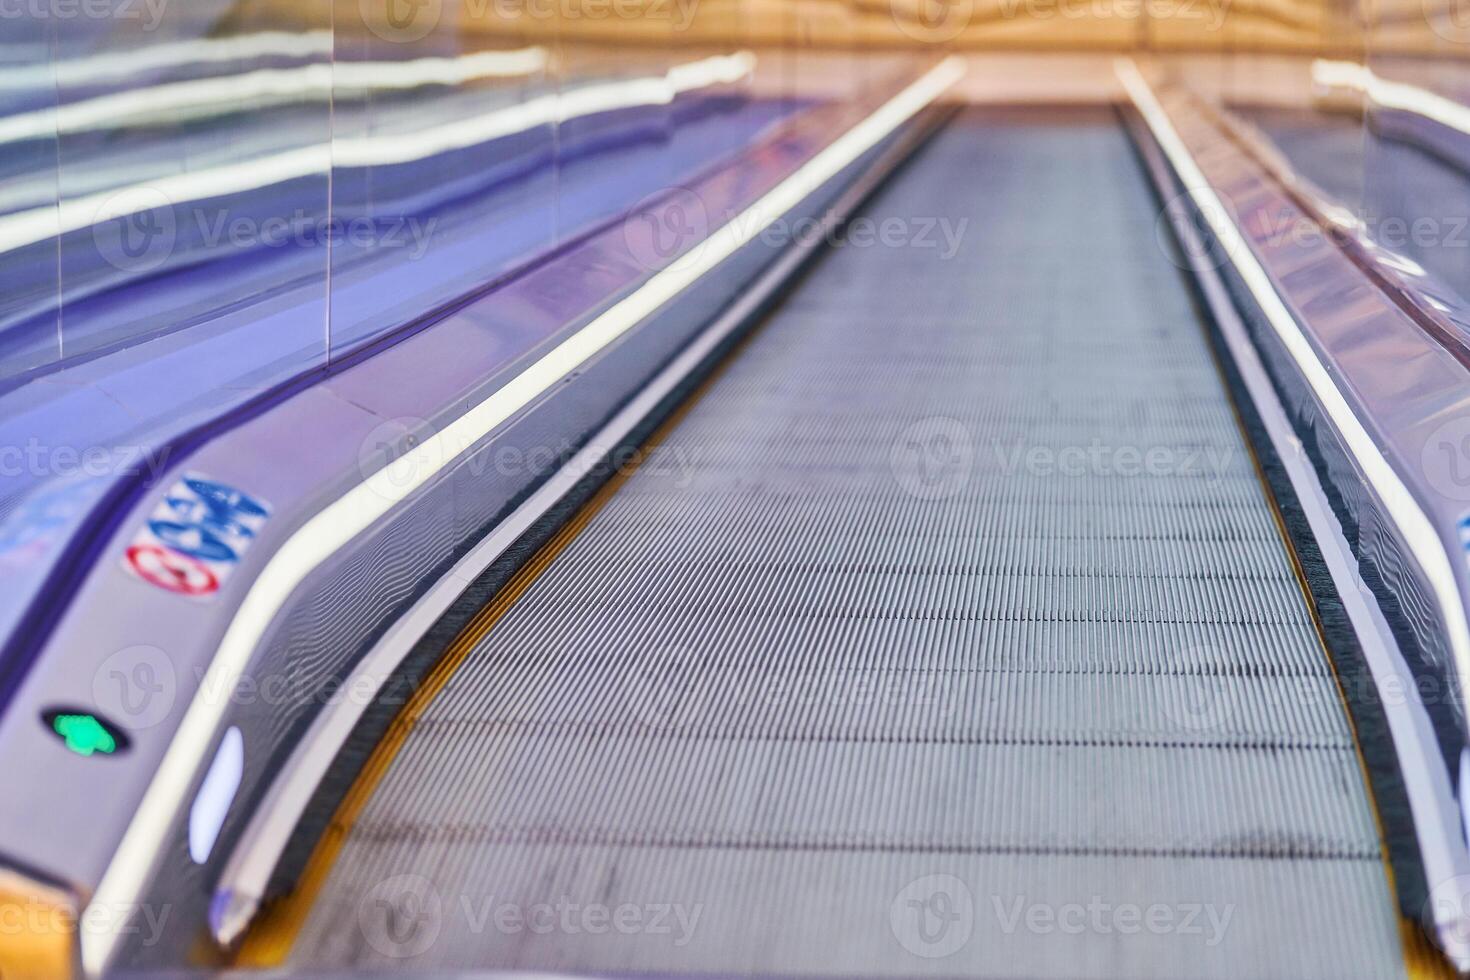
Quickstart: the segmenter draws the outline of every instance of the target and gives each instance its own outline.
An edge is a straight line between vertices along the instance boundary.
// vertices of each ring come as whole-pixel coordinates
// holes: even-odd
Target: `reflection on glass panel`
[[[696,100],[700,110],[693,114],[680,111],[676,116],[675,140],[679,143],[703,142],[713,156],[726,157],[749,144],[751,128],[760,128],[774,115],[752,104],[750,98],[751,77],[757,62],[750,61],[751,71],[725,83],[712,86]],[[738,54],[755,58],[749,47],[742,0],[708,0],[693,9],[693,15],[675,24],[675,38],[688,38],[680,48],[698,57]],[[714,125],[707,124],[712,117],[716,121]],[[754,114],[757,118],[743,125]]]
[[[559,235],[564,239],[574,238],[597,225],[619,215],[644,197],[669,190],[674,167],[666,151],[670,143],[671,107],[676,98],[708,87],[718,73],[718,62],[690,61],[676,67],[668,43],[671,33],[667,22],[638,24],[638,36],[650,43],[624,46],[595,30],[569,29],[564,33],[561,96],[563,109],[559,143],[561,174]]]
[[[1361,105],[1354,99],[1325,99],[1314,97],[1310,79],[1303,79],[1304,86],[1280,94],[1272,93],[1235,106],[1236,111],[1250,122],[1284,154],[1298,174],[1325,198],[1354,213],[1362,211],[1364,165]]]
[[[1181,67],[1197,91],[1210,93],[1230,110],[1233,121],[1267,144],[1298,188],[1328,208],[1333,218],[1351,225],[1380,251],[1380,257],[1442,305],[1470,309],[1470,179],[1470,20],[1455,0],[1382,0],[1374,3],[1334,0],[1311,7],[1289,4],[1234,10],[1222,31],[1230,48],[1241,48],[1212,64],[1200,57]],[[1264,53],[1268,35],[1283,43],[1301,40],[1298,54]]]
[[[338,234],[333,248],[332,347],[334,356],[407,323],[426,312],[489,283],[554,245],[556,127],[559,107],[553,82],[554,48],[546,31],[517,4],[480,2],[406,5],[385,1],[339,4],[336,37],[333,179],[334,221]]]
[[[780,98],[789,109],[799,107],[805,85],[799,74],[799,60],[796,56],[795,40],[797,17],[797,5],[801,0],[788,4],[775,0],[751,0],[753,14],[752,27],[764,60],[763,70],[758,78],[763,92],[769,98]]]
[[[745,46],[739,3],[716,0],[707,4],[686,3],[663,12],[656,22],[664,29],[671,103],[668,107],[669,139],[664,170],[668,187],[690,188],[711,171],[727,163],[734,154],[750,146],[764,128],[781,116],[780,109],[751,102],[747,93],[760,59]],[[733,215],[709,208],[703,201],[688,230],[697,235],[730,219]],[[659,10],[661,5],[654,1],[647,9]]]
[[[0,471],[0,621],[11,622],[36,594],[84,518],[120,480],[159,475],[170,460],[168,441],[235,408],[262,388],[321,364],[325,355],[328,176],[331,76],[330,16],[323,0],[260,3],[241,0],[98,0],[69,7],[32,5],[27,18],[4,17],[0,47],[0,173],[0,446],[23,455]]]
[[[1443,296],[1449,291],[1463,310],[1470,295],[1470,235],[1463,230],[1470,219],[1470,52],[1470,22],[1466,21],[1463,5],[1440,0],[1384,0],[1372,25],[1370,54],[1364,65],[1334,65],[1337,85],[1356,90],[1366,109],[1365,190],[1365,223],[1373,239],[1400,258],[1400,271],[1410,277],[1426,276],[1439,282],[1431,291]]]
[[[0,39],[0,383],[60,357],[59,276],[54,242],[52,201],[56,184],[57,135],[55,81],[50,60],[53,37],[50,20],[9,20]],[[22,344],[14,337],[19,324],[27,324],[31,336]]]
[[[58,177],[64,365],[131,348],[136,359],[186,345],[198,351],[190,365],[200,376],[202,397],[213,387],[270,384],[320,361],[324,354],[328,135],[330,123],[330,36],[326,11],[305,3],[274,9],[224,0],[199,1],[153,6],[148,15],[101,24],[83,19],[58,22],[64,56],[56,63],[60,144]],[[182,333],[163,347],[138,346]],[[119,3],[119,11],[137,11],[138,5]]]
[[[1324,86],[1316,68],[1327,61],[1316,52],[1331,51],[1344,58],[1356,58],[1364,43],[1356,9],[1349,3],[1328,3],[1315,6],[1297,4],[1233,10],[1221,29],[1227,43],[1241,51],[1212,63],[1203,60],[1188,72],[1197,89],[1210,91],[1230,112],[1233,124],[1248,134],[1292,175],[1292,179],[1314,198],[1334,207],[1335,215],[1359,214],[1364,206],[1364,144],[1362,103],[1355,93]],[[1300,47],[1300,53],[1283,54],[1272,50],[1273,43],[1278,48]],[[1269,216],[1263,220],[1290,220],[1281,216]]]
[[[838,0],[809,0],[796,6],[795,41],[797,56],[804,66],[801,76],[811,85],[822,85],[817,97],[841,101],[852,100],[860,96],[859,76],[862,66],[852,47],[854,39],[854,26],[848,6]]]

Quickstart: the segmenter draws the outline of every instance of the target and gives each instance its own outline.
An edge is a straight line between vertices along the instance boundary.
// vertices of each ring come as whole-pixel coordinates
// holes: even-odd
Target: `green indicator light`
[[[40,720],[52,734],[61,739],[68,750],[84,757],[121,755],[129,750],[132,742],[124,731],[88,706],[64,704],[51,707],[41,713]]]
[[[83,756],[90,756],[96,753],[109,755],[117,751],[117,742],[113,735],[95,716],[88,714],[56,714],[52,720],[52,728],[64,741],[68,749]]]

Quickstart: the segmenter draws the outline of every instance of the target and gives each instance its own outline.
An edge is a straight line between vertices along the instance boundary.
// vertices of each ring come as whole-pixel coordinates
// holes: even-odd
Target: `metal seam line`
[[[1434,526],[1364,429],[1246,243],[1238,228],[1227,218],[1225,208],[1194,161],[1132,58],[1115,61],[1115,72],[1182,179],[1185,188],[1201,205],[1201,210],[1270,323],[1297,364],[1395,524],[1431,582],[1448,633],[1461,690],[1470,690],[1470,636],[1452,565]]]
[[[963,77],[967,69],[962,57],[949,56],[847,132],[741,214],[718,229],[676,263],[652,276],[644,285],[574,334],[458,419],[405,454],[412,476],[405,480],[382,468],[306,522],[280,547],[252,585],[228,627],[193,700],[89,905],[117,908],[138,901],[166,835],[224,715],[229,699],[208,697],[205,692],[233,690],[264,633],[297,586],[324,561],[390,511],[394,505],[445,469],[457,456],[737,250],[874,146]],[[81,936],[82,969],[98,976],[113,956],[121,934],[107,932]]]

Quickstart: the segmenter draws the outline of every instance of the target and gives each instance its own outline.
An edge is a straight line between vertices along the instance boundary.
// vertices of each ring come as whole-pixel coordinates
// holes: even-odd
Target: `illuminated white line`
[[[628,331],[816,191],[958,81],[966,72],[964,59],[952,55],[833,142],[740,215],[714,231],[684,259],[663,270],[453,422],[359,484],[303,524],[270,559],[239,606],[156,773],[88,907],[124,908],[140,900],[157,856],[220,725],[234,691],[263,635],[305,577],[392,510],[394,504],[431,480],[455,459],[459,450],[476,444],[503,422]],[[82,933],[82,962],[87,974],[100,975],[112,958],[121,934],[98,930]]]
[[[328,769],[370,702],[371,695],[357,696],[363,692],[376,693],[413,647],[474,580],[583,479],[623,444],[627,436],[724,341],[752,316],[824,238],[813,234],[794,243],[725,311],[631,399],[594,437],[459,561],[386,630],[340,688],[355,694],[319,712],[256,808],[223,870],[210,906],[210,925],[220,945],[229,946],[248,928],[290,836]],[[873,185],[870,177],[846,189],[845,196],[819,218],[823,230],[832,228]]]
[[[1115,71],[1220,242],[1287,351],[1291,355],[1427,577],[1444,620],[1461,690],[1470,692],[1470,631],[1451,560],[1435,527],[1360,422],[1236,226],[1132,59],[1117,59]]]
[[[543,70],[548,60],[543,48],[529,48],[512,51],[483,52],[458,58],[428,58],[399,62],[340,62],[285,69],[264,69],[242,74],[177,82],[101,96],[56,107],[0,117],[0,144],[152,122],[177,122],[238,111],[272,103],[346,97],[380,90],[401,90],[433,85],[457,85],[477,79],[525,76]]]
[[[0,253],[31,245],[111,219],[160,207],[226,196],[315,175],[325,175],[331,167],[366,167],[408,163],[571,118],[638,106],[666,104],[680,93],[738,81],[752,73],[756,56],[742,52],[674,67],[667,75],[594,84],[557,94],[550,94],[470,118],[417,131],[341,139],[201,171],[163,176],[135,185],[84,195],[0,217]]]
[[[1418,115],[1465,134],[1470,134],[1470,108],[1418,86],[1385,80],[1365,66],[1350,62],[1317,59],[1313,62],[1311,73],[1313,81],[1321,85],[1347,88],[1361,92],[1377,105]]]
[[[310,31],[301,33],[267,32],[230,38],[198,39],[147,46],[125,52],[102,54],[30,66],[6,67],[0,74],[0,90],[16,90],[28,88],[77,85],[165,67],[256,59],[264,57],[294,57],[329,56],[333,50],[333,34],[329,31]]]
[[[1288,476],[1354,629],[1378,690],[1415,690],[1415,683],[1376,596],[1361,578],[1358,562],[1325,493],[1323,486],[1271,383],[1265,367],[1234,307],[1218,271],[1202,258],[1198,232],[1185,216],[1170,215],[1217,323],[1279,459]],[[1461,813],[1431,720],[1421,700],[1384,698],[1384,708],[1410,804],[1411,813],[1429,882],[1446,881],[1470,872],[1470,857],[1461,827]]]

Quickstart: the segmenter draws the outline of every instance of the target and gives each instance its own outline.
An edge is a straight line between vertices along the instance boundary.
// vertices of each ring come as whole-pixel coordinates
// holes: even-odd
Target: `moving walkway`
[[[501,969],[606,973],[1050,976],[1393,976],[1405,969],[1374,810],[1326,651],[1186,278],[1158,241],[1150,181],[1113,110],[964,110],[887,183],[646,448],[643,462],[601,492],[453,642],[425,690],[364,770],[336,842],[307,872],[311,901],[298,900],[251,941],[283,951],[290,970]],[[855,237],[865,226],[911,236],[893,248]],[[935,229],[932,248],[914,241],[925,222],[944,223],[953,246]]]

